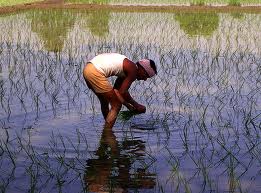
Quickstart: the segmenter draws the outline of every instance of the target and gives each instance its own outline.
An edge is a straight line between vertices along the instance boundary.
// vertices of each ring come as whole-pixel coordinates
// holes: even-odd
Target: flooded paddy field
[[[126,12],[103,10],[93,10],[47,9],[45,10],[32,10],[0,16],[0,174],[0,192],[182,192],[261,192],[261,147],[260,143],[261,125],[261,13],[202,13]],[[105,52],[118,52],[124,54],[134,61],[147,57],[154,60],[158,68],[158,75],[152,80],[135,82],[131,87],[130,92],[136,100],[147,106],[147,113],[131,117],[123,108],[112,130],[103,129],[104,122],[96,96],[86,86],[81,72],[86,62],[97,54]]]

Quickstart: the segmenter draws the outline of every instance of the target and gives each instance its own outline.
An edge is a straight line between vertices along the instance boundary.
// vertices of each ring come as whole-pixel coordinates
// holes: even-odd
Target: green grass
[[[0,6],[8,6],[22,4],[35,2],[42,1],[40,0],[0,0]]]
[[[229,5],[236,6],[240,6],[241,4],[239,0],[230,0],[229,3]]]
[[[65,0],[65,3],[85,3],[104,4],[111,3],[116,4],[114,3],[121,4],[183,4],[198,5],[217,4],[226,4],[239,6],[238,5],[256,4],[260,4],[260,0],[159,0],[161,1],[155,0]],[[0,0],[0,6],[8,6],[20,4],[36,2],[40,1],[42,0]]]
[[[234,5],[238,6],[239,5],[258,4],[260,4],[260,0],[159,0],[161,1],[157,0],[65,0],[65,3],[91,3],[104,4],[108,3],[119,4],[182,4],[199,5],[218,4]]]

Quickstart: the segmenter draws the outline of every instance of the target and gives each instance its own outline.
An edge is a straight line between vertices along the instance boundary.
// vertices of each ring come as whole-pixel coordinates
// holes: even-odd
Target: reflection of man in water
[[[111,129],[105,127],[102,134],[99,147],[95,154],[97,157],[87,161],[87,167],[85,177],[85,181],[87,185],[88,192],[127,192],[127,189],[152,189],[155,185],[155,175],[149,173],[144,169],[136,167],[138,166],[132,168],[132,165],[135,161],[140,160],[144,157],[144,152],[143,154],[145,148],[144,143],[140,140],[126,140],[119,144],[116,137]]]
[[[96,94],[100,102],[101,106],[102,113],[109,127],[113,125],[121,108],[122,104],[126,106],[129,110],[134,111],[137,113],[145,113],[146,107],[140,104],[133,99],[129,93],[128,90],[133,82],[136,80],[145,80],[154,76],[157,72],[156,66],[154,61],[147,59],[143,59],[135,63],[130,60],[125,56],[117,53],[105,53],[97,56],[88,62],[83,71],[83,75],[89,88]],[[113,87],[112,86],[107,79],[107,78],[111,76],[118,76]],[[111,109],[109,111],[109,104],[111,105]]]

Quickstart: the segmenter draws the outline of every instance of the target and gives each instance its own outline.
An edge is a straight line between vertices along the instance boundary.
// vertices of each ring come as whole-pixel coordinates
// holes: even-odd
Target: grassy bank
[[[168,4],[177,5],[237,5],[235,6],[244,5],[256,5],[261,4],[260,0],[159,0],[161,1],[155,0],[64,0],[65,3],[81,3],[102,4],[134,4],[141,5],[139,4],[160,5]],[[22,4],[36,2],[42,1],[40,0],[0,0],[0,6],[8,6]]]
[[[0,0],[0,6],[8,6],[22,4],[36,2],[42,1],[40,0]]]
[[[190,5],[253,5],[260,4],[260,0],[159,0],[161,1],[155,0],[65,0],[66,3],[95,3],[104,4],[108,3],[115,4],[156,4],[154,5],[161,4],[172,4],[185,5],[183,4]]]

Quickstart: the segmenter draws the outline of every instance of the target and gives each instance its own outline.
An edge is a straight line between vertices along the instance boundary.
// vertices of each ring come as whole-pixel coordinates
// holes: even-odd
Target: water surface
[[[241,13],[176,13],[124,12],[69,10],[33,10],[0,17],[0,122],[1,128],[0,149],[1,191],[7,192],[130,192],[261,192],[260,178],[261,80],[261,15]],[[111,132],[103,128],[104,122],[97,98],[85,85],[82,75],[82,70],[86,62],[97,54],[105,52],[118,52],[124,54],[134,61],[146,57],[154,59],[158,67],[158,76],[145,82],[141,81],[132,84],[130,91],[134,98],[147,106],[146,114],[129,117],[124,107]]]

